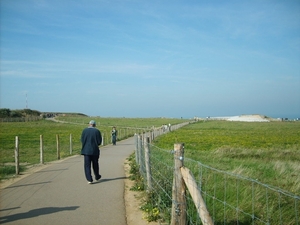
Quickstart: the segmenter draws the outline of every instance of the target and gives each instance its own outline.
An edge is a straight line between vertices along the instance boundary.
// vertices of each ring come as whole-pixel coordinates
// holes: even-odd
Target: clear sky
[[[153,0],[1,0],[1,99],[0,108],[21,109],[28,108],[40,111],[71,112],[79,112],[92,116],[115,117],[179,117],[234,116],[244,114],[261,114],[272,117],[300,117],[300,0],[212,1],[190,0],[185,1]]]

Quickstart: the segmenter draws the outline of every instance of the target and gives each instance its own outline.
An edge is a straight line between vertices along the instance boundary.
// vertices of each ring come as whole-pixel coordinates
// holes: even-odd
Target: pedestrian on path
[[[112,144],[115,145],[116,145],[117,137],[118,130],[117,132],[116,127],[113,127],[112,131],[111,132],[112,140]]]
[[[98,181],[101,177],[100,173],[99,172],[99,164],[100,150],[99,146],[102,142],[102,138],[101,133],[96,127],[96,123],[93,119],[89,122],[89,126],[82,131],[81,138],[82,147],[81,151],[81,155],[84,155],[84,168],[85,176],[89,184],[93,184],[93,180],[91,170],[91,164],[92,166],[95,178]]]

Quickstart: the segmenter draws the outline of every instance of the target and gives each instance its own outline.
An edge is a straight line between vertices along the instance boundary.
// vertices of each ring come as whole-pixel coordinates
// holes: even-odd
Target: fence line
[[[182,157],[184,160],[184,168],[187,168],[193,175],[193,182],[187,178],[186,183],[191,183],[198,186],[191,187],[195,190],[198,190],[204,201],[210,214],[214,224],[265,224],[300,225],[300,196],[247,177],[221,170],[205,165],[198,161]],[[200,220],[199,214],[197,210],[197,206],[193,200],[191,191],[186,191],[186,202],[187,208],[185,212],[186,216],[185,223],[180,223],[177,219],[176,223],[172,222],[174,212],[176,213],[180,212],[179,204],[185,204],[177,201],[172,193],[173,185],[173,178],[175,167],[175,163],[173,157],[174,150],[169,150],[161,149],[156,146],[149,144],[148,148],[149,156],[147,163],[150,169],[146,169],[145,156],[145,147],[147,145],[143,136],[156,137],[152,133],[146,134],[136,135],[137,146],[136,153],[136,161],[140,168],[140,172],[145,181],[150,180],[146,178],[151,176],[151,197],[153,202],[159,209],[165,220],[174,224],[187,224],[191,225],[206,224]],[[148,189],[148,183],[145,183],[146,189]],[[147,174],[147,171],[151,171],[151,175]],[[180,195],[183,191],[179,189]]]
[[[31,145],[30,150],[34,148],[36,149],[37,154],[34,154],[34,163],[29,164],[42,164],[46,161],[51,161],[66,157],[71,155],[80,153],[81,145],[80,138],[74,139],[71,133],[67,138],[64,134],[62,138],[58,133],[55,137],[55,140],[50,141],[46,139],[44,135],[39,135],[39,142],[37,139],[32,141],[35,146]],[[120,127],[118,130],[118,141],[134,136],[138,132],[143,132],[144,135],[147,132],[152,132],[153,138],[166,132],[165,130],[160,127],[156,128],[152,127],[150,131],[145,128],[125,127]],[[14,151],[15,159],[15,173],[19,175],[20,169],[20,164],[25,163],[24,160],[22,163],[22,151],[27,151],[29,147],[23,147],[24,141],[17,136],[15,138],[15,146]],[[111,134],[110,131],[101,131],[102,137],[102,145],[107,145],[112,144]],[[177,129],[183,125],[174,125],[173,128]],[[3,165],[5,166],[5,162]]]
[[[3,122],[23,122],[36,121],[41,120],[44,118],[40,116],[31,116],[29,117],[14,117],[0,118],[0,123]]]
[[[74,139],[72,134],[66,137],[66,135],[61,135],[57,134],[54,139],[50,141],[43,135],[39,135],[39,139],[32,140],[33,145],[30,146],[30,152],[32,149],[36,149],[36,154],[34,154],[34,158],[30,164],[43,164],[48,161],[58,160],[65,157],[75,154],[80,154],[81,144],[80,137]],[[14,153],[15,157],[14,161],[15,165],[15,173],[18,175],[20,172],[20,164],[29,164],[22,159],[22,152],[28,151],[28,147],[25,147],[27,140],[22,139],[20,140],[19,136],[15,136],[15,144]],[[119,128],[118,137],[118,141],[134,136],[137,130],[134,128],[130,129],[125,127],[126,128]],[[112,143],[110,132],[105,131],[101,131],[102,137],[102,145],[108,145]],[[8,164],[12,164],[9,161]],[[2,164],[5,166],[5,163]]]

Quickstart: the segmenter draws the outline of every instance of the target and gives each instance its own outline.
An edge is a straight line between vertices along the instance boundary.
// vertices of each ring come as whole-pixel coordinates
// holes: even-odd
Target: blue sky
[[[273,117],[300,117],[300,1],[240,1],[195,1],[122,0],[118,1],[98,0],[63,0],[1,0],[1,78],[1,108],[22,109],[26,107],[26,94],[28,108],[41,111],[78,112],[92,116],[115,117],[178,117],[234,116],[244,114],[261,114]]]

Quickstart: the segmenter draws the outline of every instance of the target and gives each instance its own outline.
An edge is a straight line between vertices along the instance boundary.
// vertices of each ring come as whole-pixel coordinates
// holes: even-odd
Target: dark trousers
[[[117,137],[113,135],[112,137],[112,141],[113,145],[117,145],[116,144]]]
[[[91,164],[92,166],[95,177],[96,180],[100,179],[99,168],[99,155],[84,155],[84,168],[85,174],[87,181],[92,182],[93,180],[91,172]]]

